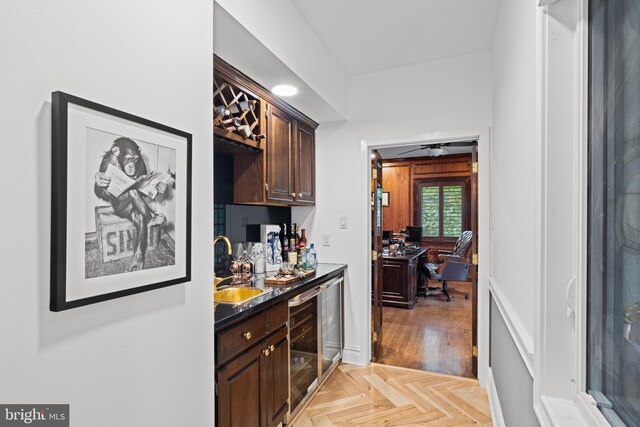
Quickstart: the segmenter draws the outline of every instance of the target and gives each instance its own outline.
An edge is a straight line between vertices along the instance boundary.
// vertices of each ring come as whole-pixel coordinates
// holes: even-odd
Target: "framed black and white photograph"
[[[389,192],[382,192],[382,206],[385,207],[389,207]]]
[[[189,281],[191,270],[191,135],[162,124],[61,92],[53,92],[52,97],[52,170],[51,311],[60,311]]]

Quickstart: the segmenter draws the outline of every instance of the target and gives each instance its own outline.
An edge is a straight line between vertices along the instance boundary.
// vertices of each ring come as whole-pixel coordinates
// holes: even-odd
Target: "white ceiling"
[[[286,102],[319,123],[324,123],[344,120],[345,118],[330,105],[316,92],[250,33],[233,17],[225,10],[216,3],[214,17],[214,53],[247,75],[267,89],[271,89],[275,85],[285,83],[293,85],[298,89],[298,95],[291,97],[285,98]]]
[[[290,0],[348,74],[353,75],[393,68],[491,49],[495,23],[500,0],[301,0]]]

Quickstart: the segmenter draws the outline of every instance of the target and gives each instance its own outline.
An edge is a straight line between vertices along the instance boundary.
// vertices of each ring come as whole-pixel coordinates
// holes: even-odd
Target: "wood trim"
[[[466,153],[462,154],[456,154],[434,157],[420,157],[396,159],[384,159],[382,165],[384,167],[396,165],[425,165],[442,163],[444,159],[445,163],[465,161],[471,161],[471,153]],[[471,167],[469,162],[469,171],[471,171]]]
[[[316,191],[315,150],[315,131],[304,124],[300,122],[295,122],[294,141],[294,190],[297,195],[294,202],[299,205],[313,205],[315,202]],[[304,150],[307,150],[307,156],[302,155]],[[310,164],[303,164],[305,160],[310,161]],[[306,133],[306,141],[304,136]]]
[[[413,220],[414,224],[420,224],[420,210],[421,204],[419,199],[420,193],[419,189],[423,184],[434,183],[441,188],[443,185],[461,183],[462,185],[462,200],[463,204],[462,209],[462,231],[471,229],[471,202],[471,177],[467,176],[466,178],[461,177],[459,178],[452,177],[442,178],[416,178],[413,182],[414,191],[413,210]],[[437,238],[429,237],[423,237],[423,244],[432,244],[436,243],[454,245],[459,237],[442,237]],[[443,216],[440,214],[439,232],[441,237],[443,233]],[[439,194],[441,207],[443,203],[443,194],[441,190]]]
[[[472,169],[472,154],[459,154],[427,158],[421,157],[382,160],[382,168],[403,167],[409,167],[409,204],[408,209],[410,213],[410,220],[416,225],[416,189],[414,184],[417,179],[437,179],[453,178],[457,179],[466,178],[473,176]],[[457,239],[423,239],[423,245],[446,247],[452,247]],[[418,166],[437,166],[439,170],[437,173],[429,174],[419,173]],[[461,166],[449,171],[442,167],[443,164],[457,164]],[[471,223],[467,220],[466,227],[470,227]],[[467,182],[467,191],[470,187],[470,182]]]
[[[292,116],[297,120],[305,124],[315,130],[320,125],[304,114],[294,108],[279,98],[273,96],[271,92],[245,74],[238,70],[230,64],[218,56],[214,54],[214,73],[221,73],[226,77],[235,82],[241,85],[258,97],[264,99],[270,104],[276,106]]]
[[[413,221],[413,214],[409,207],[413,205],[411,198],[412,192],[410,164],[394,164],[381,170],[383,191],[389,192],[389,206],[383,207],[383,229],[388,230],[398,231],[408,225]]]
[[[471,250],[470,254],[471,260],[475,255],[477,258],[478,249],[477,245],[478,227],[477,217],[478,197],[477,166],[476,172],[469,177],[470,185],[470,228],[472,232]],[[471,262],[469,271],[471,276],[472,285],[471,289],[472,311],[472,348],[478,349],[477,331],[478,317],[478,289],[477,270],[478,266]],[[473,373],[477,378],[478,368],[478,358],[476,352],[476,357],[472,357],[472,369]],[[478,163],[477,148],[475,145],[472,149],[472,166]]]
[[[403,159],[391,159],[389,160],[384,160],[381,162],[383,169],[384,167],[405,166],[409,166],[413,164],[413,162],[409,160]]]

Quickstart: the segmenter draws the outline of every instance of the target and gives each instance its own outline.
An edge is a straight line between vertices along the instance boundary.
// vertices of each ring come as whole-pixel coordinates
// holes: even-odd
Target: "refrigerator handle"
[[[322,290],[324,290],[330,287],[339,283],[343,282],[343,277],[339,277],[341,278],[336,279],[331,282],[321,285]]]
[[[308,291],[302,294],[291,299],[288,303],[288,307],[295,307],[300,305],[317,296],[322,291],[322,287],[320,286],[311,291]]]

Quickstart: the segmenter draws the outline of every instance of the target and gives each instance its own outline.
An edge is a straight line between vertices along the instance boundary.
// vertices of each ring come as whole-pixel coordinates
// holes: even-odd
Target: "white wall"
[[[0,307],[0,403],[70,403],[72,425],[83,426],[213,426],[213,327],[210,279],[212,275],[212,134],[211,130],[212,2],[131,1],[89,2],[77,0],[46,2],[27,0],[16,2],[3,1],[0,17],[0,94],[0,128],[3,132],[1,167],[5,180],[0,227]],[[50,177],[51,169],[51,91],[61,90],[193,133],[193,237],[192,282],[58,313],[49,312]]]
[[[349,83],[349,113],[354,119],[346,123],[322,124],[316,132],[316,176],[323,178],[316,181],[316,208],[292,208],[292,221],[301,223],[306,230],[309,242],[316,242],[319,262],[348,263],[345,291],[346,318],[345,345],[345,361],[360,364],[368,363],[367,335],[370,307],[369,284],[366,279],[370,265],[365,255],[368,251],[367,244],[370,231],[361,218],[366,218],[367,205],[359,196],[362,183],[368,172],[361,164],[361,141],[391,138],[405,141],[422,133],[471,128],[488,128],[491,124],[491,59],[489,51],[475,54],[353,77]],[[348,216],[348,229],[339,229],[339,218],[342,214]],[[331,247],[322,247],[322,234],[331,234]]]
[[[492,260],[489,273],[497,294],[512,318],[506,320],[517,326],[517,332],[527,352],[533,352],[534,314],[534,196],[535,192],[534,166],[536,135],[536,1],[503,1],[500,6],[493,47],[493,132],[491,156],[491,239]]]
[[[462,124],[486,126],[490,122],[491,112],[490,96],[491,90],[490,65],[490,52],[480,52],[472,54],[371,73],[363,74],[350,78],[348,105],[350,122],[368,120],[386,122],[385,127],[392,121],[419,121],[421,129],[427,123],[430,129],[443,130],[460,128]]]

